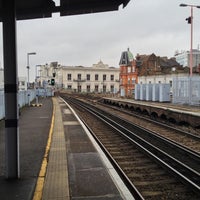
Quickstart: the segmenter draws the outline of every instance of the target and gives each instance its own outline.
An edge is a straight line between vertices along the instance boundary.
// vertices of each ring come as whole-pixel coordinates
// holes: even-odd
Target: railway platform
[[[126,199],[133,199],[131,195],[96,143],[80,120],[67,104],[57,97],[45,98],[39,100],[41,106],[37,107],[26,107],[22,109],[19,120],[20,142],[20,178],[16,180],[9,180],[5,179],[4,142],[4,122],[0,121],[0,194],[1,200],[32,200],[40,200],[38,199],[48,200],[89,199],[115,200]]]
[[[200,115],[200,107],[198,106],[191,106],[178,104],[174,104],[167,102],[161,102],[141,101],[132,99],[112,98],[105,97],[101,99],[106,103],[112,104],[121,107],[125,107],[133,109],[139,112],[144,113],[155,118],[159,118],[166,119],[175,123],[187,123],[191,125],[192,127],[199,128],[200,126],[200,119],[199,121]]]

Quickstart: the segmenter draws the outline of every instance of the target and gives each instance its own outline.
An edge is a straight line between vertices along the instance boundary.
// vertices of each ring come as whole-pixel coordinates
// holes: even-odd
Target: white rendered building
[[[54,79],[55,81],[55,87],[66,89],[66,90],[74,92],[80,92],[93,93],[91,92],[100,93],[115,93],[119,92],[119,68],[111,67],[110,67],[106,64],[105,64],[101,61],[100,60],[97,64],[93,64],[93,66],[91,67],[75,66],[62,66],[58,65],[56,66],[51,64],[49,65],[45,65],[40,67],[40,75],[37,81],[44,85],[51,85],[51,80]]]

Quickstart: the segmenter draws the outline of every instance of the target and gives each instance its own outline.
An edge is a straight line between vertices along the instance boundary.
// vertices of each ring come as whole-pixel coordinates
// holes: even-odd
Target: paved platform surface
[[[89,200],[119,200],[123,199],[117,187],[113,181],[108,170],[94,145],[95,145],[90,139],[86,133],[86,131],[80,122],[73,113],[68,106],[61,101],[59,101],[60,106],[61,110],[64,127],[64,131],[66,143],[66,148],[68,160],[69,181],[70,189],[70,195],[72,200],[82,200],[80,199]]]
[[[21,112],[19,119],[20,147],[20,167],[21,175],[20,179],[16,180],[5,180],[5,163],[4,156],[5,152],[4,143],[5,134],[4,121],[0,121],[0,200],[28,200],[32,199],[32,198],[40,169],[46,146],[47,140],[49,133],[49,128],[51,123],[53,106],[51,98],[47,98],[43,99],[40,99],[39,103],[42,103],[42,106],[38,107],[24,107]]]
[[[21,177],[17,180],[5,180],[4,143],[5,131],[3,121],[0,122],[0,200],[36,200],[40,199],[47,200],[66,200],[70,199],[75,200],[117,200],[124,199],[124,195],[119,190],[119,186],[116,185],[110,175],[109,171],[98,152],[94,146],[80,122],[66,104],[62,102],[59,98],[54,97],[52,102],[52,98],[39,99],[42,106],[27,107],[23,108],[19,121],[20,141],[20,163]],[[42,173],[45,174],[43,181],[39,181]],[[48,155],[46,155],[49,138],[50,140]],[[45,173],[40,171],[45,167]],[[55,123],[52,123],[52,118]],[[52,129],[52,135],[50,134]]]

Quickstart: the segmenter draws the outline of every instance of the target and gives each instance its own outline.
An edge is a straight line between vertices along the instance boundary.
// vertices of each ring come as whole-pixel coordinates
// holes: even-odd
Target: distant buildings
[[[105,64],[101,61],[100,60],[97,64],[93,64],[93,66],[91,67],[75,66],[68,66],[52,65],[52,63],[49,65],[41,66],[40,69],[40,75],[38,78],[38,80],[43,87],[48,87],[48,85],[52,85],[52,80],[55,80],[55,87],[57,87],[65,89],[69,91],[76,92],[84,92],[88,93],[92,92],[99,93],[115,93],[119,92],[119,68],[111,67],[110,67],[106,64]]]
[[[96,93],[105,93],[120,94],[121,96],[132,97],[135,92],[135,84],[168,83],[172,86],[173,84],[173,78],[185,77],[189,77],[189,68],[188,66],[189,52],[176,53],[175,58],[170,58],[157,56],[153,53],[149,55],[137,54],[135,57],[128,48],[127,51],[122,51],[119,63],[119,67],[110,67],[102,62],[101,59],[97,64],[93,64],[91,67],[77,66],[62,66],[57,62],[53,62],[49,64],[41,65],[37,66],[37,74],[35,83],[30,83],[32,89],[39,87],[45,88],[64,89],[71,92]],[[193,76],[199,77],[200,73],[200,50],[194,50],[193,61],[194,66],[193,69]],[[26,77],[19,77],[19,83],[18,81],[19,90],[27,90],[27,84]],[[3,69],[0,69],[0,90],[3,90],[4,85],[3,76]]]
[[[132,95],[135,88],[135,84],[139,81],[137,81],[138,77],[138,69],[136,66],[136,62],[134,58],[132,53],[129,50],[122,52],[121,57],[119,64],[120,66],[120,90],[121,96],[130,96]]]
[[[27,84],[26,77],[18,77],[18,89],[21,90],[27,90]],[[0,68],[0,90],[4,90],[4,72],[3,68]]]
[[[123,52],[122,52],[120,61],[119,66],[120,64],[120,92],[122,96],[133,96],[135,91],[135,84],[139,83],[142,84],[164,83],[168,83],[172,86],[174,77],[185,77],[189,76],[189,69],[190,68],[181,66],[176,60],[175,58],[170,58],[157,56],[153,53],[149,55],[139,55],[138,53],[134,60],[134,57],[132,53],[131,53],[129,49],[127,51]],[[199,71],[195,71],[197,72],[192,75],[195,76],[199,76]]]
[[[178,52],[178,50],[175,54],[175,58],[178,63],[184,67],[189,67],[190,65],[190,51],[186,51]],[[199,49],[193,49],[192,53],[193,65],[193,72],[199,72],[200,60],[200,53]]]
[[[27,90],[27,78],[25,77],[19,77],[18,82],[18,86],[19,90]]]
[[[179,70],[183,70],[183,69],[177,61],[173,58],[168,59],[167,57],[163,57],[157,56],[153,53],[149,55],[139,55],[139,53],[136,57],[137,61],[141,64],[138,67],[138,76],[142,76],[157,75],[170,74],[179,69]]]

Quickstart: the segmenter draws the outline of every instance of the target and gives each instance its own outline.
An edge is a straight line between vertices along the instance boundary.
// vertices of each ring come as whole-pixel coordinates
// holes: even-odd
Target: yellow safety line
[[[42,194],[44,185],[45,175],[46,175],[47,163],[48,163],[47,160],[50,148],[52,137],[54,125],[55,115],[55,108],[54,97],[53,100],[53,112],[52,117],[51,124],[49,132],[49,134],[46,147],[45,152],[41,166],[39,174],[37,181],[35,190],[33,198],[33,200],[41,200],[42,198]]]

